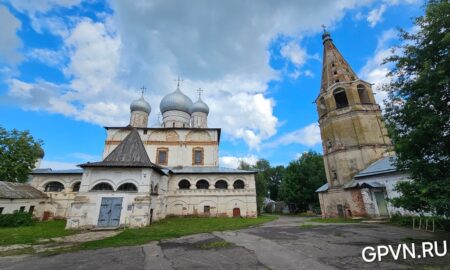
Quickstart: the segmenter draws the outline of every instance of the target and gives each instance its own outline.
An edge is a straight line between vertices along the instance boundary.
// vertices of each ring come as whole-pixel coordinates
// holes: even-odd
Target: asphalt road
[[[219,232],[189,236],[176,239],[154,242],[142,246],[105,249],[64,254],[46,257],[37,256],[0,258],[0,269],[6,270],[13,269],[31,270],[36,269],[61,269],[65,270],[80,269],[150,269],[154,270],[163,269],[422,269],[426,266],[440,267],[436,269],[450,269],[450,256],[404,260],[401,258],[395,261],[389,256],[384,257],[380,262],[376,261],[371,263],[364,262],[361,256],[362,249],[367,246],[407,244],[414,242],[418,245],[423,241],[450,242],[448,234],[422,232],[390,225],[346,224],[337,224],[317,225],[310,228],[299,228],[308,219],[296,217],[282,217],[277,220],[258,227],[235,231]]]

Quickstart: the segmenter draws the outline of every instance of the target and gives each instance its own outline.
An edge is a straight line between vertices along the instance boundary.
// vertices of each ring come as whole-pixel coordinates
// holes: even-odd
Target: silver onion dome
[[[178,87],[175,91],[165,96],[161,101],[160,105],[160,109],[161,113],[167,112],[168,111],[175,110],[185,112],[189,114],[191,113],[191,108],[193,104],[191,99],[187,96],[181,92],[181,91]]]
[[[209,108],[207,104],[199,97],[198,101],[197,101],[192,105],[191,109],[191,113],[197,112],[201,112],[204,113],[209,114]]]
[[[151,111],[151,107],[149,103],[141,96],[140,98],[136,100],[131,103],[130,108],[131,112],[136,111],[141,111],[145,112],[149,114]]]

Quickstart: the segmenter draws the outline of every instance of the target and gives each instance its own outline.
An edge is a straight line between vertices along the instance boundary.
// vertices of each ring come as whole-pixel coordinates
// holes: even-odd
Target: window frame
[[[244,180],[240,179],[236,179],[233,183],[233,189],[237,190],[238,189],[245,189],[245,185],[246,185]],[[236,187],[237,182],[238,183],[242,183],[244,185],[241,187]]]
[[[120,192],[129,192],[134,193],[138,192],[138,186],[137,188],[136,184],[130,182],[127,182],[123,183],[117,187],[117,191]],[[122,189],[125,187],[135,187],[132,189]]]
[[[156,163],[159,165],[163,165],[167,166],[168,164],[169,152],[169,148],[165,147],[159,147],[161,148],[157,148],[156,157]],[[165,162],[161,162],[160,158],[160,154],[161,152],[165,152],[166,153],[165,159],[166,157]]]
[[[209,181],[208,181],[205,179],[200,179],[196,182],[195,187],[196,185],[196,189],[200,190],[200,189],[204,189],[208,190],[210,188],[210,184]],[[199,184],[201,182],[204,182],[202,181],[206,182],[207,186],[205,185],[204,187],[200,187],[199,189]]]
[[[178,189],[181,190],[188,190],[190,189],[192,185],[189,180],[185,179],[183,179],[179,181],[178,184]],[[182,182],[185,183],[187,182],[189,185],[190,186],[185,186],[181,187],[180,185]]]
[[[204,149],[201,147],[196,147],[192,149],[192,165],[196,166],[200,166],[204,165]],[[201,161],[198,163],[197,164],[196,156],[196,152],[200,152],[201,154]]]
[[[350,104],[349,101],[345,88],[340,87],[333,90],[333,97],[335,102],[336,108],[337,109],[339,109],[349,107]],[[344,97],[345,98],[345,102],[339,102],[338,104],[338,100],[344,101]],[[338,99],[336,99],[336,96],[338,96]],[[347,104],[344,104],[345,103]]]
[[[65,189],[65,185],[58,181],[52,181],[47,183],[46,183],[44,187],[44,192],[63,192]],[[63,188],[57,191],[53,190],[50,190],[49,186],[50,187],[52,185],[56,185],[54,184],[60,184],[62,187]]]
[[[112,185],[106,182],[100,182],[96,184],[90,189],[90,191],[97,192],[114,192],[114,189]],[[98,186],[100,186],[101,185],[109,185],[111,189],[94,189]]]

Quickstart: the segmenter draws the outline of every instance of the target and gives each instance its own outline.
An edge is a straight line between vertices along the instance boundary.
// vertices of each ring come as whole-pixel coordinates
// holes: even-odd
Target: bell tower
[[[381,107],[376,103],[372,89],[371,84],[358,78],[356,74],[335,46],[329,33],[325,30],[322,37],[324,47],[321,86],[319,95],[316,100],[323,150],[324,161],[328,186],[328,195],[330,195],[322,212],[329,213],[329,216],[335,216],[338,204],[356,214],[364,210],[358,208],[357,203],[351,201],[352,196],[345,191],[346,186],[352,179],[354,175],[382,157],[389,150],[391,143],[381,117]],[[332,197],[330,193],[335,193]]]

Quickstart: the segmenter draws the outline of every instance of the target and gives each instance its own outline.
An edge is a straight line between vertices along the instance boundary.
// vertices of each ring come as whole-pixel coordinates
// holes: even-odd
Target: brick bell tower
[[[365,210],[360,190],[349,187],[354,175],[382,157],[389,150],[391,143],[381,117],[381,109],[375,100],[370,83],[360,80],[335,46],[328,31],[324,31],[322,37],[324,49],[321,86],[319,95],[316,100],[323,150],[324,161],[328,186],[328,190],[319,193],[320,202],[323,216],[329,217],[340,216],[365,216]]]

